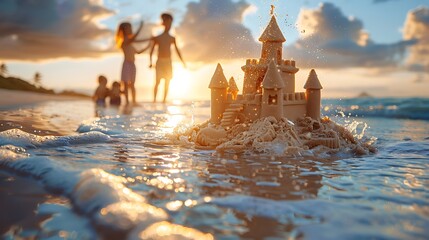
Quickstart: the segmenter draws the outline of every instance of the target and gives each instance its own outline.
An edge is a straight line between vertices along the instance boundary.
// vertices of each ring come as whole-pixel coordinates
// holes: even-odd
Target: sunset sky
[[[57,90],[70,89],[91,92],[96,86],[96,77],[103,73],[110,81],[119,80],[123,58],[120,51],[114,48],[113,40],[117,25],[123,21],[130,21],[135,31],[141,19],[145,22],[141,37],[159,34],[161,30],[159,14],[170,11],[174,16],[173,31],[183,52],[188,68],[184,69],[174,54],[174,76],[169,99],[209,99],[208,84],[218,62],[222,64],[227,78],[234,76],[240,89],[243,78],[241,67],[247,58],[259,58],[260,44],[257,40],[270,19],[270,5],[274,5],[278,23],[287,40],[284,46],[284,58],[296,60],[299,71],[297,75],[297,91],[301,91],[310,69],[315,68],[324,87],[323,95],[327,97],[353,97],[365,91],[375,96],[429,96],[429,0],[339,0],[322,2],[314,0],[123,0],[55,0],[35,1],[0,0],[0,62],[7,64],[9,75],[31,80],[35,72],[41,72],[43,85]],[[140,100],[151,100],[154,81],[154,70],[148,68],[149,62],[148,51],[136,58],[138,96]],[[142,48],[146,44],[139,44],[136,48]]]

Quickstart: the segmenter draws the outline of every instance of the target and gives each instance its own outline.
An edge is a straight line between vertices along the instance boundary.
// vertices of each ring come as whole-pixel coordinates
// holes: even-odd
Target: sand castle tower
[[[261,117],[273,116],[277,119],[281,119],[283,116],[283,90],[284,84],[279,72],[277,68],[274,60],[271,60],[268,66],[268,68],[262,83],[263,92],[261,110]]]
[[[219,124],[226,107],[227,99],[227,95],[228,83],[225,76],[222,68],[220,64],[218,64],[210,83],[209,87],[211,90],[211,117],[210,122],[215,124]]]
[[[231,94],[231,100],[235,100],[237,99],[237,95],[239,91],[239,89],[233,77],[232,76],[229,80],[228,94]]]
[[[316,71],[312,69],[304,86],[306,90],[306,95],[307,103],[306,107],[307,111],[307,116],[308,116],[314,119],[320,119],[321,113],[321,89],[323,88],[317,76]]]
[[[285,86],[283,89],[284,94],[295,92],[295,74],[300,70],[295,67],[295,61],[291,60],[283,60],[282,58],[283,44],[286,40],[281,31],[274,16],[272,16],[271,20],[261,35],[258,41],[262,42],[262,50],[260,59],[247,59],[246,64],[242,68],[244,74],[243,95],[245,96],[249,94],[253,95],[258,93],[262,90],[260,86],[266,71],[268,62],[274,58],[279,70]]]
[[[258,41],[262,42],[262,47],[261,56],[259,60],[255,59],[247,59],[246,64],[242,68],[244,74],[243,95],[260,93],[260,85],[263,80],[267,65],[270,60],[273,59],[279,64],[282,60],[282,45],[286,40],[281,31],[274,16],[273,15],[268,25],[260,37]]]
[[[284,94],[291,93],[295,92],[295,74],[300,70],[295,67],[295,60],[285,60],[283,63],[282,52],[283,51],[282,46],[286,40],[280,29],[274,16],[272,16],[271,20],[259,39],[263,44],[262,48],[261,59],[267,59],[269,60],[274,59],[281,73],[280,73],[283,79],[284,85],[283,92]]]
[[[273,15],[268,25],[262,34],[259,39],[259,41],[263,43],[262,46],[261,59],[269,59],[267,60],[275,59],[276,64],[280,64],[282,60],[282,45],[286,40],[281,31],[274,16]]]

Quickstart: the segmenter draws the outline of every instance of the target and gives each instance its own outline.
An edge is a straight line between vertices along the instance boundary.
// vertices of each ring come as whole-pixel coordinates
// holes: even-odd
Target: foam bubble
[[[128,237],[129,240],[146,239],[169,239],[194,240],[192,239],[199,240],[212,240],[215,238],[210,234],[205,234],[197,230],[178,225],[177,225],[165,221],[153,224],[147,228],[143,226],[144,227],[138,227],[133,230]]]
[[[96,132],[100,132],[106,134],[110,136],[120,136],[124,135],[124,129],[116,129],[118,130],[112,129],[121,125],[122,125],[124,120],[120,117],[111,117],[105,119],[105,118],[94,120],[87,120],[82,122],[79,126],[76,131],[80,133],[84,133],[96,131]]]
[[[106,142],[110,140],[109,136],[100,132],[89,132],[81,134],[68,136],[40,136],[33,134],[28,133],[23,131],[19,129],[11,129],[6,131],[0,132],[0,145],[13,145],[19,147],[29,148],[44,147],[54,147],[72,145],[77,144],[98,143],[102,142]]]
[[[101,132],[108,135],[113,135],[121,133],[117,131],[114,131],[104,126],[92,124],[87,124],[83,123],[81,124],[80,124],[76,131],[80,133],[85,133],[94,131]]]
[[[123,231],[127,231],[129,230],[138,224],[141,229],[141,227],[145,228],[154,223],[168,219],[168,214],[164,210],[143,202],[126,202],[122,201],[122,202],[113,203],[101,209],[95,217],[97,221],[98,225],[106,227],[113,227],[118,230]]]

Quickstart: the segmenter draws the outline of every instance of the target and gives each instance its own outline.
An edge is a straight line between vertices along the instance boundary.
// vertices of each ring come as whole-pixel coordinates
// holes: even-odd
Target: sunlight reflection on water
[[[153,140],[161,138],[178,126],[206,120],[209,114],[209,105],[204,102],[189,103],[177,102],[169,105],[153,104],[143,104],[124,113],[123,109],[101,109],[99,117],[94,117],[94,107],[85,102],[74,102],[72,107],[66,102],[42,104],[31,109],[9,112],[9,118],[20,121],[18,117],[12,118],[13,113],[29,118],[36,115],[42,119],[50,119],[49,124],[41,125],[42,130],[55,130],[67,134],[79,126],[80,132],[101,131],[111,136],[112,140],[106,143],[91,143],[30,149],[28,154],[48,157],[68,169],[82,171],[91,168],[99,168],[117,176],[125,177],[127,188],[123,191],[132,191],[144,197],[151,204],[166,211],[172,222],[213,234],[217,238],[275,238],[284,239],[289,237],[330,238],[335,231],[337,238],[423,238],[428,235],[429,213],[428,205],[429,153],[429,123],[425,121],[371,118],[361,118],[333,117],[337,121],[347,123],[358,135],[365,131],[365,136],[377,136],[380,152],[376,155],[355,158],[351,156],[337,156],[325,159],[313,159],[305,157],[294,159],[280,157],[245,154],[223,154],[174,146],[161,146],[153,144]],[[173,228],[168,224],[161,227]]]

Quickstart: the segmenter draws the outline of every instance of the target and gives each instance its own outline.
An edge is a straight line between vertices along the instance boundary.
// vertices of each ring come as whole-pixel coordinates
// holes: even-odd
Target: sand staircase
[[[239,114],[243,109],[243,104],[237,103],[233,103],[235,104],[230,104],[228,108],[225,111],[221,120],[221,126],[224,128],[232,127],[234,124]]]

